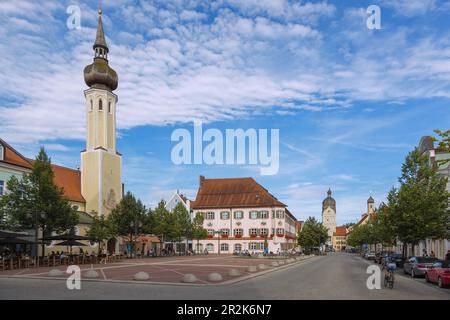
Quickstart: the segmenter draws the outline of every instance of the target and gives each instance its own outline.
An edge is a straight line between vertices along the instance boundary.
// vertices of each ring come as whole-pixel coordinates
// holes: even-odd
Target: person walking
[[[450,249],[449,249],[446,254],[445,257],[445,259],[446,261],[450,261]]]

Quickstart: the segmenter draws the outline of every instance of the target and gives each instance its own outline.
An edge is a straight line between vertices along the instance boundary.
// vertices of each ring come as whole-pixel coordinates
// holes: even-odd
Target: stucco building
[[[202,214],[204,218],[204,227],[208,232],[208,238],[200,241],[199,246],[195,249],[199,251],[207,251],[213,253],[230,253],[248,250],[252,252],[275,252],[296,248],[296,218],[290,213],[285,204],[281,202],[252,178],[210,179],[200,176],[200,186],[195,200],[191,204],[193,215]]]

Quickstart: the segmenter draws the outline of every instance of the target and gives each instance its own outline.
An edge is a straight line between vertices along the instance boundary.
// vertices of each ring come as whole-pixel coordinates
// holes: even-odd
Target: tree
[[[298,235],[298,244],[303,248],[309,250],[314,247],[322,246],[327,241],[328,235],[327,228],[323,224],[319,222],[313,217],[309,217],[305,222],[302,229]]]
[[[19,230],[23,230],[33,228],[37,230],[41,229],[44,236],[51,234],[53,232],[61,233],[72,229],[78,224],[78,216],[76,210],[65,197],[63,189],[57,186],[54,182],[54,173],[51,166],[51,160],[42,147],[39,153],[35,160],[30,174],[24,174],[21,180],[15,177],[11,177],[7,184],[8,193],[2,199],[0,203],[0,211],[3,215],[7,216],[8,224],[12,229]],[[45,248],[42,245],[42,256],[45,252]]]
[[[161,200],[158,204],[156,208],[154,209],[152,218],[154,222],[154,233],[159,237],[160,237],[163,244],[167,241],[171,241],[175,240],[177,236],[176,227],[176,218],[174,214],[170,212],[166,209],[166,204],[164,200]]]
[[[392,189],[388,196],[388,204],[390,212],[392,215],[391,220],[394,232],[400,241],[404,243],[403,254],[406,257],[406,247],[409,243],[413,247],[426,238],[448,238],[450,227],[449,194],[446,188],[447,178],[438,174],[436,165],[429,165],[427,156],[421,155],[417,148],[408,154],[402,167],[402,174],[399,179],[400,185],[400,189]]]
[[[104,215],[98,216],[96,212],[92,212],[93,221],[88,230],[86,234],[94,240],[94,241],[99,243],[99,254],[101,250],[101,244],[105,241],[109,240],[115,236],[114,228],[111,224],[110,220],[106,219]]]
[[[434,131],[440,138],[440,140],[436,138],[433,138],[433,140],[438,142],[437,150],[441,152],[450,153],[450,130],[444,131],[445,132],[438,130],[434,130]],[[446,164],[450,162],[450,158],[448,159],[443,159],[437,160],[438,165],[442,165]]]
[[[182,237],[186,238],[186,244],[188,240],[192,235],[192,224],[189,212],[187,211],[185,207],[182,203],[178,203],[172,212],[175,216],[175,222],[176,220],[174,231],[175,237],[180,245]],[[186,248],[187,250],[187,245]]]
[[[203,229],[204,218],[203,214],[197,213],[193,220],[192,227],[192,238],[196,240],[197,240],[197,249],[199,246],[199,240],[201,240],[207,238],[207,231],[204,227]]]
[[[146,219],[147,211],[145,207],[140,200],[136,199],[134,195],[130,192],[126,192],[128,193],[123,197],[119,203],[111,212],[108,218],[110,225],[111,225],[113,234],[120,236],[127,236],[130,240],[130,244],[133,245],[135,240],[133,236],[140,229],[144,226],[143,221]]]

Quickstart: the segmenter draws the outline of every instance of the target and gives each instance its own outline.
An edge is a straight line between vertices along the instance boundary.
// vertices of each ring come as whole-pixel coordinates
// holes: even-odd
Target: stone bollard
[[[139,272],[134,275],[134,280],[137,281],[144,281],[149,280],[150,277],[149,277],[148,273],[144,272]]]
[[[267,266],[264,264],[259,264],[258,268],[261,270],[263,270],[267,269]]]
[[[62,273],[64,272],[58,269],[53,269],[51,270],[50,270],[48,274],[50,277],[54,277],[63,276],[64,273]]]
[[[230,269],[228,273],[228,275],[233,277],[238,276],[242,275],[241,274],[241,272],[237,269]]]
[[[250,266],[247,268],[247,272],[256,272],[257,270],[256,266]]]
[[[188,273],[183,276],[181,281],[185,283],[193,283],[197,281],[197,279],[195,275],[193,274]]]
[[[88,270],[88,271],[84,273],[84,277],[87,278],[93,279],[95,278],[99,278],[99,273],[93,269],[92,269]]]
[[[208,281],[212,282],[216,282],[224,280],[223,279],[223,277],[218,273],[212,273],[208,275]]]

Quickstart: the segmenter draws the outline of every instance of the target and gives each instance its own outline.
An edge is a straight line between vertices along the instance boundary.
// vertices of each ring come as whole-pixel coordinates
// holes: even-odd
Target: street
[[[161,285],[130,283],[96,282],[83,281],[81,290],[67,290],[65,281],[59,280],[4,278],[0,278],[0,299],[133,299],[166,299],[170,300],[187,299],[217,299],[226,300],[265,299],[271,300],[282,299],[408,299],[439,299],[450,300],[450,289],[441,289],[434,285],[426,283],[424,279],[413,279],[400,273],[397,274],[394,289],[369,290],[366,286],[366,281],[369,276],[365,271],[371,263],[355,255],[344,253],[331,253],[326,256],[321,256],[297,263],[284,269],[272,272],[233,284],[200,286],[172,285]]]

